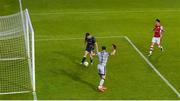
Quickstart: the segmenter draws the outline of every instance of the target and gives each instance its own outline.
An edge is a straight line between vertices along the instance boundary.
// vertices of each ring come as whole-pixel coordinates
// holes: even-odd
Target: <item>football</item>
[[[88,67],[89,64],[86,60],[84,63],[84,66]]]

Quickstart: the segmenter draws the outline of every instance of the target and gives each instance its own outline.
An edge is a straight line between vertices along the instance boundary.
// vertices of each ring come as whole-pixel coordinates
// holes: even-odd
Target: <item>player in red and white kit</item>
[[[150,47],[149,55],[147,56],[151,56],[154,49],[154,46],[156,43],[161,50],[162,51],[163,51],[163,47],[161,45],[162,32],[164,32],[163,26],[161,26],[160,21],[159,19],[156,19],[155,24],[155,26],[153,30],[154,32],[154,37],[153,35],[152,41]]]

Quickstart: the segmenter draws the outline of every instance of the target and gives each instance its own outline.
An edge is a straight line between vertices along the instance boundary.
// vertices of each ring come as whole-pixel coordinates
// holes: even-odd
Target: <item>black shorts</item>
[[[87,45],[86,48],[86,52],[87,50],[90,54],[93,50],[94,52],[94,46],[92,45]]]

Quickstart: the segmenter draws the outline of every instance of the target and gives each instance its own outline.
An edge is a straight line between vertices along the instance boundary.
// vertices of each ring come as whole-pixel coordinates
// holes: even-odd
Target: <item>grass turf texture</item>
[[[180,24],[179,17],[180,10],[179,5],[180,1],[176,0],[171,1],[167,0],[162,1],[160,0],[153,0],[149,1],[145,0],[88,0],[68,0],[32,0],[30,1],[26,0],[23,2],[24,8],[28,6],[36,34],[36,39],[53,38],[61,39],[66,38],[83,37],[84,32],[90,32],[96,36],[103,36],[126,35],[132,39],[132,40],[144,55],[147,55],[149,48],[149,44],[151,40],[152,34],[151,30],[153,26],[153,22],[155,18],[160,18],[165,28],[166,32],[163,39],[163,45],[166,51],[162,54],[156,49],[150,60],[157,68],[174,86],[180,92],[180,67],[180,54],[177,54],[180,50],[179,30],[178,25]],[[105,83],[108,89],[104,94],[98,93],[96,90],[99,80],[96,69],[97,59],[94,65],[88,68],[84,68],[78,64],[83,54],[84,49],[83,44],[83,40],[55,41],[36,41],[36,82],[38,99],[179,99],[175,94],[154,72],[124,39],[116,38],[112,39],[97,39],[100,46],[104,45],[108,46],[108,51],[112,42],[118,44],[118,51],[116,56],[110,57],[107,67],[107,79]],[[3,0],[0,5],[2,5],[0,9],[2,15],[10,14],[14,12],[18,11],[18,1],[12,0]],[[16,95],[1,95],[0,99],[32,99],[32,94],[18,94]]]

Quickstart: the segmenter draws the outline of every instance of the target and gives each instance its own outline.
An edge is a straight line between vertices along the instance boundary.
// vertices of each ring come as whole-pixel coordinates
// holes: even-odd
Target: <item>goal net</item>
[[[27,92],[31,92],[35,91],[35,77],[34,48],[34,33],[32,25],[30,19],[29,14],[27,8],[25,11],[11,15],[7,16],[0,16],[0,95],[3,94],[23,93]]]

